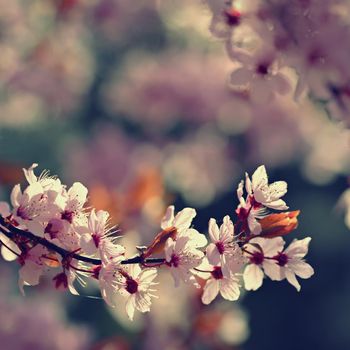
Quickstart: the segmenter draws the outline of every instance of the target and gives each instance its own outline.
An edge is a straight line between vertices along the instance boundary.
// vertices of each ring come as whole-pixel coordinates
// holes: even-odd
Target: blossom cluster
[[[305,92],[309,93],[315,99],[321,101],[332,115],[343,119],[349,122],[348,115],[350,103],[349,84],[350,71],[347,64],[349,48],[349,41],[350,29],[348,19],[349,9],[349,2],[342,0],[328,0],[320,2],[313,0],[270,1],[252,0],[247,1],[233,0],[205,0],[212,14],[212,19],[210,29],[214,36],[223,40],[229,57],[240,66],[232,73],[231,81],[235,89],[247,91],[253,103],[261,104],[277,96],[285,95],[292,91],[296,100]],[[344,38],[344,45],[341,50],[336,49],[339,38]],[[291,86],[292,79],[288,78],[291,74],[298,79],[296,86]]]
[[[19,286],[23,293],[25,285],[37,285],[42,275],[52,273],[52,282],[57,289],[69,289],[71,293],[77,294],[76,281],[83,285],[87,277],[97,280],[103,299],[112,307],[116,306],[115,296],[119,294],[125,297],[127,314],[132,320],[135,310],[148,313],[155,291],[157,272],[159,268],[169,269],[176,285],[189,284],[199,288],[203,287],[202,302],[209,305],[219,293],[225,299],[233,301],[239,299],[242,283],[246,290],[256,290],[261,286],[265,275],[273,280],[280,281],[286,279],[299,291],[300,285],[296,276],[305,279],[313,276],[313,268],[304,261],[311,238],[295,240],[286,248],[282,237],[296,228],[299,211],[286,211],[288,207],[282,197],[287,193],[287,184],[283,180],[269,184],[265,166],[258,167],[251,177],[247,174],[238,186],[237,193],[239,204],[235,210],[236,216],[235,224],[228,214],[219,225],[213,217],[208,222],[209,243],[206,236],[191,226],[196,214],[195,208],[185,208],[176,214],[174,206],[169,206],[161,222],[161,230],[147,247],[137,247],[139,255],[128,256],[125,247],[118,242],[117,229],[109,224],[109,212],[87,207],[88,189],[78,181],[68,188],[56,177],[51,177],[47,171],[36,177],[34,170],[38,164],[34,164],[28,169],[23,169],[28,185],[23,191],[18,183],[11,192],[11,206],[5,202],[0,202],[0,229],[1,251],[5,260],[16,260],[21,266],[19,273]]]

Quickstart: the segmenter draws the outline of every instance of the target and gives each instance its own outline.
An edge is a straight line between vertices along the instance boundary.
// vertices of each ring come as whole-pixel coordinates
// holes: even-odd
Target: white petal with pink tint
[[[261,286],[263,282],[264,274],[262,270],[259,266],[254,264],[251,264],[246,267],[244,271],[243,276],[246,291],[247,290],[256,290],[261,287]]]

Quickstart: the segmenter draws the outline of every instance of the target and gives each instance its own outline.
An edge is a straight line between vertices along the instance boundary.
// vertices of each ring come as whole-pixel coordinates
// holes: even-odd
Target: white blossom
[[[103,210],[95,211],[95,209],[92,209],[88,221],[88,229],[89,233],[84,233],[86,234],[81,235],[80,242],[82,248],[87,254],[92,255],[96,253],[99,246],[102,240],[106,238],[109,231],[107,225],[109,217],[109,213]]]
[[[251,184],[248,176],[246,181],[247,183],[248,193],[253,195],[255,200],[256,201],[266,207],[277,210],[287,210],[288,207],[285,202],[280,198],[286,194],[287,190],[287,183],[284,181],[277,181],[269,185],[265,165],[260,165],[253,174]]]
[[[249,263],[244,270],[243,277],[246,290],[256,290],[261,287],[262,283],[263,283],[264,273],[273,280],[279,280],[279,271],[280,269],[275,260],[270,259],[282,251],[285,243],[281,237],[272,238],[270,239],[255,237],[249,241],[249,243],[244,246]]]
[[[75,182],[67,191],[62,192],[57,201],[57,205],[59,206],[61,213],[61,218],[71,223],[79,216],[83,215],[82,210],[87,198],[88,191],[86,187],[79,182]]]
[[[187,237],[184,236],[179,238],[175,241],[171,238],[167,239],[165,247],[165,254],[167,265],[169,266],[170,270],[175,282],[175,287],[179,286],[181,280],[185,283],[191,282],[196,284],[192,269],[198,266],[204,256],[203,252],[193,247],[191,240]]]
[[[104,260],[102,260],[102,264],[97,274],[102,297],[106,302],[109,305],[113,307],[115,306],[115,302],[114,297],[116,292],[118,291],[121,278],[119,271],[121,267],[121,262],[124,258],[124,254],[125,250],[120,245],[120,254],[116,255],[112,258]]]
[[[24,295],[24,286],[27,285],[33,286],[39,284],[39,280],[42,275],[48,268],[44,260],[43,255],[48,254],[48,250],[43,246],[37,245],[31,249],[26,253],[22,256],[20,260],[22,264],[22,266],[19,271],[19,278],[18,282],[21,293]]]
[[[11,194],[12,209],[6,202],[0,202],[0,214],[3,221],[0,234],[1,252],[5,260],[17,260],[21,265],[19,272],[19,287],[23,294],[25,285],[37,285],[42,275],[48,270],[59,269],[52,279],[56,289],[67,289],[74,294],[79,294],[74,283],[79,282],[84,286],[86,277],[97,278],[102,297],[109,306],[116,307],[116,293],[126,297],[126,312],[129,318],[133,319],[135,311],[146,312],[150,311],[157,271],[156,267],[163,266],[172,274],[176,287],[181,283],[192,284],[199,288],[196,277],[206,278],[202,296],[203,304],[210,304],[219,293],[225,300],[238,300],[240,293],[240,280],[244,266],[243,278],[246,290],[256,290],[261,286],[265,274],[273,280],[286,280],[300,290],[296,277],[309,278],[313,273],[312,267],[304,261],[311,238],[293,241],[285,251],[283,238],[251,237],[259,234],[263,226],[265,232],[270,219],[263,221],[268,208],[282,210],[287,208],[281,197],[287,192],[287,185],[282,180],[269,185],[265,167],[261,165],[254,173],[251,180],[248,175],[238,186],[237,193],[239,204],[236,212],[238,217],[235,226],[227,214],[219,228],[215,219],[211,218],[209,222],[209,236],[211,241],[207,247],[207,238],[191,226],[196,213],[194,208],[185,208],[175,215],[174,206],[169,206],[161,223],[162,231],[158,233],[148,247],[139,247],[139,254],[130,259],[125,256],[125,248],[115,242],[114,233],[109,225],[109,212],[85,207],[88,189],[77,181],[67,190],[56,177],[50,177],[46,171],[38,177],[33,172],[38,165],[34,164],[28,169],[23,169],[28,185],[22,190],[19,184],[14,187]],[[151,255],[164,253],[162,257],[152,260]],[[294,211],[285,217],[296,217]]]
[[[119,288],[119,292],[126,297],[126,311],[128,316],[130,320],[133,320],[135,309],[143,313],[150,311],[151,301],[151,297],[155,297],[154,292],[153,286],[157,284],[154,280],[157,275],[157,271],[155,268],[145,269],[142,270],[138,264],[133,264],[125,267],[120,273],[121,277],[118,282]]]
[[[224,275],[228,275],[232,272],[236,272],[240,270],[243,265],[245,260],[243,256],[242,252],[240,248],[236,242],[234,242],[234,226],[229,216],[225,216],[222,224],[219,229],[215,219],[211,218],[209,222],[209,235],[212,242],[207,246],[206,251],[206,255],[210,264],[215,265],[221,265]]]
[[[276,258],[279,268],[279,274],[278,279],[281,280],[286,278],[288,282],[294,286],[300,292],[301,287],[296,277],[297,276],[303,279],[307,279],[311,277],[314,273],[313,267],[304,261],[304,256],[308,253],[308,249],[311,239],[312,238],[308,237],[301,240],[295,240],[282,252],[277,255]]]
[[[195,209],[191,208],[185,208],[179,212],[175,216],[174,213],[175,209],[174,206],[169,206],[161,222],[161,228],[164,230],[168,230],[174,228],[176,229],[176,235],[175,239],[182,237],[189,237],[191,244],[198,248],[203,247],[207,244],[207,240],[205,236],[194,229],[190,227],[193,219],[196,215]]]
[[[197,273],[200,277],[204,277],[204,279],[209,272],[209,276],[203,289],[202,300],[203,304],[208,304],[212,302],[217,296],[220,293],[223,298],[227,300],[234,301],[238,299],[240,295],[240,289],[239,278],[238,274],[232,272],[228,275],[224,276],[221,266],[214,266],[209,264],[208,260],[204,257],[202,264],[198,267],[197,271],[208,271],[205,273]]]

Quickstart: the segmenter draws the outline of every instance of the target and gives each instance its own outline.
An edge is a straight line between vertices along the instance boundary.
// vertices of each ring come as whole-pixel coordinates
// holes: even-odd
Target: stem
[[[0,215],[0,225],[6,228],[6,230],[0,227],[0,231],[9,238],[14,241],[15,236],[23,237],[28,239],[35,244],[39,244],[57,253],[63,257],[61,258],[65,258],[69,257],[77,260],[95,265],[101,265],[102,261],[99,259],[89,257],[77,254],[78,253],[71,252],[61,247],[60,247],[44,238],[38,236],[28,231],[22,230],[16,227],[11,224],[5,219]],[[148,258],[146,259],[141,256],[137,256],[132,258],[121,261],[121,264],[125,265],[128,264],[141,264],[145,263],[156,264],[165,263],[165,258]]]
[[[195,270],[199,272],[206,273],[211,273],[212,271],[201,270],[201,269],[194,267],[196,268],[192,268]]]
[[[242,248],[242,251],[248,254],[253,255],[255,254],[251,252],[244,248]]]
[[[157,260],[161,260],[161,262],[155,263],[156,262],[154,261],[158,259],[155,259],[154,258],[152,263],[149,263],[149,260],[151,259],[146,259],[144,260],[148,262],[143,262],[141,263],[143,267],[150,268],[155,267],[159,267],[165,264],[165,259],[160,258],[160,259]]]

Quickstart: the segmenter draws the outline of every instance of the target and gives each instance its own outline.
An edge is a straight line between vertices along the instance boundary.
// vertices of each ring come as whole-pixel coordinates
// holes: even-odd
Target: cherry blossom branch
[[[43,246],[52,251],[56,252],[64,258],[68,257],[84,262],[95,265],[101,265],[102,261],[99,259],[89,257],[77,254],[76,252],[72,252],[65,249],[51,242],[28,231],[22,230],[16,227],[11,224],[4,218],[0,214],[0,231],[11,240],[14,240],[16,236],[26,238],[35,244],[39,244]],[[130,264],[161,264],[165,262],[165,258],[145,258],[141,255],[128,259],[122,261],[121,264],[125,265]]]
[[[237,192],[239,203],[236,209],[237,220],[235,225],[229,215],[224,216],[220,228],[215,218],[210,218],[208,228],[210,243],[204,235],[191,226],[196,213],[195,209],[187,207],[176,213],[174,206],[169,206],[161,221],[161,229],[147,247],[137,247],[139,254],[127,259],[125,247],[116,243],[109,222],[109,212],[93,209],[87,215],[85,206],[89,189],[77,181],[68,189],[60,180],[45,173],[37,177],[34,173],[35,163],[31,168],[23,170],[29,185],[22,191],[20,185],[15,185],[11,193],[11,206],[5,202],[0,202],[0,245],[5,248],[2,252],[4,258],[15,259],[21,263],[19,285],[22,292],[25,285],[36,285],[43,274],[49,267],[63,269],[51,279],[56,288],[69,289],[73,294],[77,294],[74,283],[84,277],[97,279],[103,299],[112,307],[117,306],[114,295],[120,293],[127,296],[126,309],[129,318],[133,319],[135,308],[144,313],[150,310],[158,267],[164,266],[172,275],[177,285],[181,281],[186,284],[195,281],[197,277],[207,280],[203,288],[202,303],[208,304],[215,299],[221,287],[225,288],[224,299],[237,300],[240,295],[240,280],[243,274],[245,290],[256,290],[263,284],[264,273],[273,280],[280,280],[282,276],[289,276],[288,281],[299,291],[301,287],[296,277],[309,278],[314,274],[313,268],[303,259],[307,253],[311,237],[293,241],[288,248],[284,248],[285,242],[282,237],[297,228],[299,211],[285,211],[289,208],[281,198],[287,191],[287,182],[279,181],[269,184],[266,170],[263,165],[257,168],[250,179],[248,174],[238,187]],[[45,228],[46,235],[40,235],[35,227]],[[268,213],[269,208],[280,211],[279,213]],[[152,258],[156,254],[162,254],[163,258]],[[81,266],[78,261],[91,265]],[[12,252],[15,256],[8,255],[8,251]],[[204,277],[197,272],[206,273]],[[48,260],[43,265],[43,258]],[[136,297],[139,302],[134,303]]]

